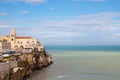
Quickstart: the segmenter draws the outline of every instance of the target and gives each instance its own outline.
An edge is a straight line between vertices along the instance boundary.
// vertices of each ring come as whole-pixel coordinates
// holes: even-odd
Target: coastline
[[[23,80],[33,72],[34,70],[41,69],[50,65],[53,63],[52,58],[52,56],[47,53],[45,52],[47,51],[44,51],[40,52],[36,52],[26,53],[19,55],[15,56],[11,56],[5,59],[3,59],[2,58],[1,63],[5,63],[7,64],[4,65],[8,67],[8,69],[0,72],[0,80]],[[10,61],[11,62],[12,61],[16,61],[17,59],[17,66],[10,67],[11,65]],[[9,60],[9,64],[8,64],[5,62],[8,62]]]
[[[55,51],[56,50],[50,52],[54,58],[54,64],[47,68],[45,68],[42,70],[33,72],[33,74],[31,74],[28,80],[40,80],[38,79],[45,80],[119,80],[120,78],[120,67],[119,69],[120,52],[102,51],[63,51],[59,50]]]

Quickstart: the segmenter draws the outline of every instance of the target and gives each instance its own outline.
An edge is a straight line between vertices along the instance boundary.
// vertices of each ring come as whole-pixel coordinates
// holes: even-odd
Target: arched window
[[[18,45],[15,45],[15,48],[18,48]]]
[[[13,41],[13,38],[10,40]]]
[[[23,49],[24,48],[23,45],[19,45],[21,46],[19,47]]]
[[[27,41],[27,45],[29,42],[30,41]]]

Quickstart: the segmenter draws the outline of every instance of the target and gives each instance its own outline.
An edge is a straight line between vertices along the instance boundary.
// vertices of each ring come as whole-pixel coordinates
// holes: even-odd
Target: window
[[[26,42],[29,43],[29,41]]]
[[[41,47],[40,50],[43,50]]]
[[[23,49],[24,48],[23,45],[19,45],[21,46],[19,47]]]
[[[10,40],[13,41],[13,38]]]
[[[18,48],[18,45],[13,46],[16,48]]]

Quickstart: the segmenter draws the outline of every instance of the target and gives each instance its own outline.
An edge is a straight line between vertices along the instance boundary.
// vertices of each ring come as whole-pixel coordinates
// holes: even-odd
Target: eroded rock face
[[[14,56],[14,58],[12,59],[17,60],[17,62],[18,66],[13,68],[9,69],[9,71],[5,72],[4,70],[3,73],[0,73],[0,80],[23,80],[25,76],[27,76],[31,74],[33,70],[38,69],[42,69],[42,68],[47,66],[53,63],[52,60],[52,59],[51,55],[48,55],[44,50],[43,52],[39,52],[25,53],[18,56]]]
[[[0,80],[9,80],[9,76],[8,73],[10,72],[6,71],[4,71],[0,73]]]
[[[18,68],[13,68],[13,71],[11,71],[10,78],[10,80],[23,80],[25,73],[25,68],[24,68],[16,67]]]

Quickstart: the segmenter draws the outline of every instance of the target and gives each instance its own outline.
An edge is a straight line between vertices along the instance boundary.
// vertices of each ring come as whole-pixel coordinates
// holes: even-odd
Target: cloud
[[[108,0],[74,0],[72,1],[79,2],[83,1],[90,2],[104,2]]]
[[[108,0],[84,0],[86,1],[97,2],[103,2]]]
[[[114,30],[114,27],[119,26],[120,26],[119,20],[117,20],[114,18],[120,17],[120,13],[116,13],[106,12],[105,13],[101,13],[88,15],[83,15],[71,17],[64,20],[52,20],[45,22],[44,22],[40,25],[46,27],[51,27],[55,29],[56,28],[69,30],[73,30],[86,31],[91,30],[106,31],[110,31]]]
[[[55,10],[55,8],[53,7],[48,8],[51,10]]]
[[[18,1],[29,3],[42,3],[46,1],[44,0],[20,0]]]
[[[26,10],[24,10],[18,13],[19,15],[28,14],[30,12]]]
[[[84,31],[84,32],[91,31],[103,31],[101,32],[108,31],[115,31],[119,30],[120,22],[120,20],[115,18],[119,18],[120,17],[120,13],[106,12],[102,13],[92,14],[87,15],[73,16],[65,18],[61,20],[61,19],[58,18],[60,17],[56,17],[55,20],[50,20],[48,19],[47,21],[43,21],[43,19],[41,22],[40,18],[22,19],[13,20],[13,21],[11,20],[6,22],[6,24],[13,23],[18,25],[19,23],[19,25],[23,24],[27,24],[29,26],[30,23],[31,24],[32,22],[32,25],[30,25],[31,26],[35,26],[38,30],[37,26],[38,27],[40,26],[41,28],[40,29],[44,31],[44,30],[59,31]],[[29,12],[27,11],[21,11],[21,14],[25,14]],[[28,23],[24,22],[23,21],[23,20],[27,20],[28,22]],[[5,21],[4,22],[5,24]]]
[[[120,37],[120,33],[116,33],[113,35],[118,36]]]
[[[80,37],[84,36],[88,36],[88,34],[84,33],[80,33],[76,32],[78,33],[74,32],[70,32],[66,31],[60,32],[62,31],[57,31],[57,33],[55,32],[51,32],[48,34],[46,34],[42,37],[46,38],[59,39],[71,38],[75,38],[79,36]]]
[[[94,14],[84,15],[76,16],[72,17],[75,18],[78,19],[76,18],[89,19],[94,19],[98,20],[103,19],[111,19],[117,17],[119,17],[120,15],[120,13],[114,12],[104,12],[100,13]]]
[[[43,41],[51,43],[62,41],[67,41],[69,44],[71,40],[72,42],[73,43],[78,41],[85,42],[93,42],[98,40],[99,43],[102,40],[107,42],[108,38],[109,39],[111,43],[113,39],[119,39],[119,34],[118,34],[120,31],[120,21],[119,16],[120,18],[120,13],[112,12],[102,12],[104,13],[91,14],[87,15],[71,16],[64,17],[64,19],[61,19],[61,17],[49,18],[48,17],[46,21],[40,19],[39,17],[35,18],[27,19],[26,18],[19,20],[14,20],[20,23],[16,23],[15,26],[17,26],[18,31],[18,35],[29,35],[37,38]],[[27,23],[22,21],[25,20],[27,21]],[[10,24],[15,22],[14,21],[10,23]],[[19,30],[18,27],[18,26],[20,26]],[[114,36],[116,37],[113,37]],[[74,41],[75,40],[77,41]]]
[[[5,0],[8,2],[19,2],[28,3],[37,4],[45,2],[47,0]]]
[[[4,21],[2,20],[0,20],[0,25],[3,25],[4,23]]]
[[[1,12],[0,15],[3,16],[7,16],[9,14],[6,12]]]
[[[53,41],[57,39],[64,40],[62,39],[67,40],[69,40],[67,41],[75,39],[80,40],[78,39],[87,40],[91,40],[95,41],[93,39],[102,39],[107,41],[108,37],[110,41],[112,41],[114,33],[119,32],[120,32],[120,23],[119,19],[115,19],[119,17],[120,17],[120,13],[113,13],[109,12],[105,12],[103,13],[91,14],[87,15],[73,16],[72,16],[68,18],[67,16],[67,19],[61,20],[53,20],[45,21],[38,26],[43,26],[40,29],[40,34],[37,35],[39,36],[41,33],[42,39],[52,39]],[[114,39],[117,38],[116,36]],[[101,40],[97,40],[99,41]]]
[[[0,25],[0,28],[12,28],[10,26],[6,25]]]

